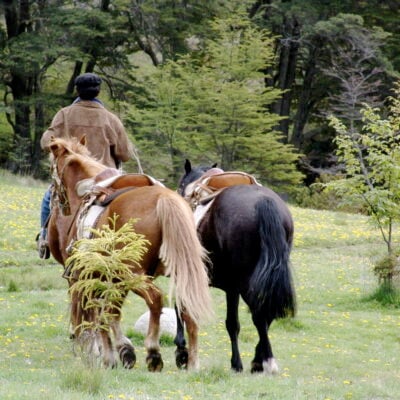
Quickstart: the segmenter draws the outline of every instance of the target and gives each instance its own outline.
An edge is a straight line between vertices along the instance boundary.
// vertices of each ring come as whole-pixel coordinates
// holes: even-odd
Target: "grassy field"
[[[400,388],[400,308],[381,307],[378,303],[366,300],[376,287],[376,279],[372,271],[373,261],[386,251],[378,232],[369,225],[367,218],[357,215],[292,208],[296,230],[292,262],[298,300],[298,314],[295,319],[274,322],[270,331],[272,346],[280,368],[278,376],[250,375],[249,368],[256,342],[256,334],[245,306],[241,304],[241,350],[245,367],[244,374],[235,374],[229,369],[230,345],[224,326],[225,303],[223,292],[212,289],[216,318],[200,328],[200,372],[177,371],[174,362],[174,347],[170,340],[163,340],[164,371],[154,374],[146,371],[143,338],[133,331],[133,323],[146,310],[143,301],[132,295],[124,306],[123,328],[132,339],[137,350],[138,360],[134,369],[88,370],[76,355],[68,336],[68,303],[66,282],[61,278],[62,268],[51,259],[46,261],[37,258],[34,239],[38,230],[40,201],[47,185],[0,172],[0,206],[1,219],[0,244],[0,399],[30,400],[41,399],[129,399],[140,400],[179,399],[183,400],[210,399],[291,399],[336,399],[398,399]],[[168,283],[166,279],[160,279],[159,285],[165,289]],[[398,243],[400,236],[397,228],[396,237]]]

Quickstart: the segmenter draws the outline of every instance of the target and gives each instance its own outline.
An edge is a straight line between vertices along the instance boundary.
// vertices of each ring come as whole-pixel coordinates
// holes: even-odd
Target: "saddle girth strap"
[[[135,186],[131,186],[129,187],[125,187],[121,189],[118,189],[105,197],[103,200],[97,202],[96,204],[100,206],[104,207],[108,206],[111,202],[121,195],[127,192],[138,188]]]

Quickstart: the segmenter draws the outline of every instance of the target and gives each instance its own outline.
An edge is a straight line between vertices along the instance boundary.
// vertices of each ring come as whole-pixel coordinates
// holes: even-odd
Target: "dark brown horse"
[[[187,159],[185,166],[185,174],[180,182],[178,191],[190,202],[198,218],[198,232],[203,245],[209,253],[210,261],[208,265],[211,285],[226,292],[227,309],[226,326],[231,342],[232,351],[231,366],[234,371],[242,371],[243,367],[238,346],[238,338],[240,327],[238,316],[238,306],[240,295],[249,307],[259,337],[251,367],[252,372],[276,373],[278,368],[274,358],[268,336],[268,329],[274,319],[295,314],[295,296],[289,266],[289,259],[293,236],[293,221],[288,208],[282,199],[273,191],[258,184],[252,177],[242,173],[227,173],[211,167],[200,167],[193,169]],[[176,341],[178,348],[185,345],[182,325],[178,324],[178,330]]]
[[[122,192],[106,205],[95,226],[97,229],[110,224],[110,218],[117,214],[117,229],[133,218],[137,220],[134,226],[136,232],[145,236],[149,243],[147,251],[140,263],[140,268],[131,265],[133,273],[156,277],[160,275],[169,275],[172,287],[188,331],[189,343],[188,355],[185,359],[179,358],[177,362],[179,367],[198,368],[197,334],[199,319],[210,314],[210,299],[207,274],[204,263],[204,251],[198,239],[192,213],[186,202],[176,193],[160,184],[137,187]],[[75,221],[83,200],[81,190],[76,191],[82,184],[102,174],[107,175],[107,168],[92,158],[84,144],[84,139],[79,142],[53,138],[50,146],[56,201],[49,224],[48,236],[51,253],[56,260],[64,266],[69,254],[67,249],[76,238],[77,227]],[[127,368],[132,368],[136,360],[134,348],[130,340],[123,335],[120,326],[120,313],[113,309],[117,314],[111,323],[110,330],[102,330],[89,334],[93,338],[85,350],[96,352],[105,366],[116,366],[113,345],[118,351],[123,365]],[[149,329],[145,341],[148,369],[152,371],[161,370],[163,365],[159,343],[159,327],[163,296],[150,277],[146,290],[141,290],[136,293],[144,299],[150,311]],[[74,336],[83,343],[82,336],[88,337],[87,332],[81,329],[82,323],[94,318],[92,310],[84,310],[78,295],[72,291],[71,308],[71,325]]]

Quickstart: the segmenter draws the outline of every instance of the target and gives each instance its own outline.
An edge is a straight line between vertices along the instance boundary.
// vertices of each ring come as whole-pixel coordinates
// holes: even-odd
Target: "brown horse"
[[[110,218],[117,214],[116,230],[133,218],[138,221],[133,225],[136,232],[145,236],[149,243],[147,251],[140,263],[141,268],[131,267],[135,274],[149,275],[148,284],[145,290],[135,292],[144,299],[150,311],[150,317],[148,333],[145,339],[147,354],[146,361],[149,371],[158,371],[162,369],[163,363],[160,352],[159,339],[159,328],[162,305],[162,292],[154,285],[152,277],[163,275],[170,276],[170,283],[187,329],[189,340],[189,348],[186,352],[186,358],[177,357],[176,361],[179,368],[198,368],[198,353],[197,346],[198,324],[201,318],[210,315],[211,305],[207,273],[204,263],[205,253],[198,239],[192,213],[185,201],[175,192],[160,184],[138,187],[124,191],[109,202],[104,208],[94,227],[99,228],[110,224]],[[48,232],[50,250],[54,258],[64,266],[69,255],[68,248],[76,238],[77,226],[75,222],[83,201],[77,191],[81,183],[107,172],[107,167],[94,160],[85,146],[84,138],[79,142],[53,138],[50,145],[55,193],[55,199]],[[81,329],[82,323],[92,320],[94,311],[84,309],[79,295],[73,292],[71,300],[71,326],[74,336],[81,345],[88,342],[87,337],[93,338],[83,348],[88,352],[95,352],[105,366],[115,366],[114,345],[125,368],[132,368],[136,360],[134,348],[130,340],[124,336],[120,327],[120,316],[119,307],[112,312],[116,314],[109,329],[89,333]]]

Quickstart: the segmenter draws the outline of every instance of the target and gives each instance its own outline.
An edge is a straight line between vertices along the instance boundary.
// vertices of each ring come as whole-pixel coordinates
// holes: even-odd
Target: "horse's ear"
[[[55,139],[57,139],[53,136],[51,136],[50,141],[49,148],[50,152],[55,156],[53,157],[57,157],[60,151],[60,145],[57,143],[55,143]]]
[[[189,174],[190,173],[192,169],[190,160],[186,159],[184,167],[185,169],[186,174]]]
[[[56,158],[57,158],[62,154],[67,151],[66,147],[59,141],[53,136],[51,136],[50,141],[49,148],[50,154],[51,152],[55,159]]]
[[[215,163],[210,167],[213,168],[217,167],[217,164],[219,163]]]
[[[83,135],[80,140],[79,142],[84,146],[86,146],[86,135]]]

